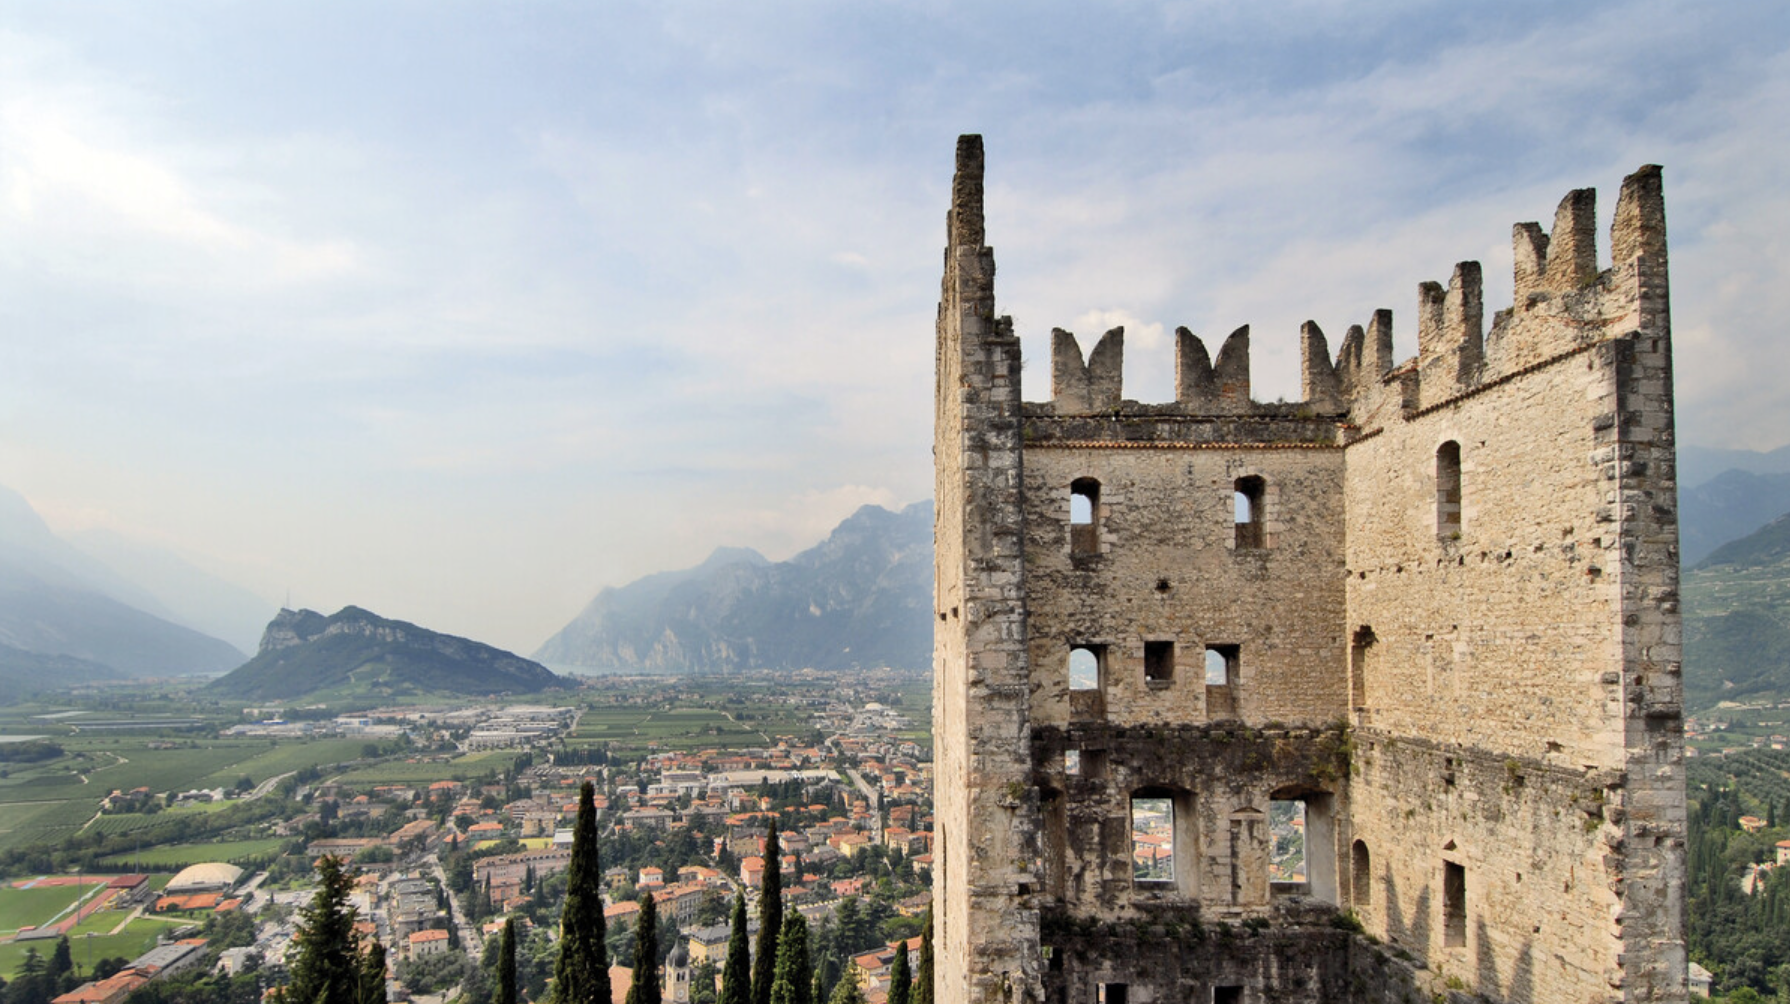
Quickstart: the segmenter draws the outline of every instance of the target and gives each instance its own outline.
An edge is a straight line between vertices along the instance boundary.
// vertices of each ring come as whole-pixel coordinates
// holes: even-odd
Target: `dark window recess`
[[[1070,542],[1072,554],[1096,554],[1099,550],[1099,507],[1100,483],[1095,479],[1081,478],[1071,484]]]
[[[1467,942],[1466,880],[1464,866],[1451,862],[1444,862],[1443,891],[1444,925],[1444,947],[1465,947]]]
[[[1461,452],[1459,444],[1454,441],[1447,441],[1438,448],[1436,456],[1436,518],[1438,535],[1445,538],[1458,538],[1462,527]]]
[[[1351,850],[1351,881],[1353,901],[1356,906],[1366,906],[1372,904],[1372,881],[1370,852],[1364,841],[1358,839],[1353,842]]]
[[[1146,681],[1167,683],[1173,679],[1175,658],[1174,643],[1169,641],[1146,641],[1144,648],[1144,668]]]
[[[1103,983],[1099,985],[1098,1004],[1128,1004],[1128,984],[1122,983]]]
[[[1252,475],[1237,479],[1234,485],[1234,508],[1235,546],[1239,549],[1258,549],[1266,546],[1264,511],[1265,483],[1261,477]]]
[[[1213,986],[1212,999],[1213,1004],[1242,1004],[1243,998],[1243,986]]]
[[[1350,686],[1352,707],[1359,709],[1366,707],[1366,684],[1370,666],[1375,652],[1374,647],[1377,640],[1371,627],[1361,626],[1355,633],[1352,641],[1350,660]]]

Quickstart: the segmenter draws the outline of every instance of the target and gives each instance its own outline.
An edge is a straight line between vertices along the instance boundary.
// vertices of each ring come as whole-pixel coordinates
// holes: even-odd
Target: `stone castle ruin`
[[[1484,1000],[1552,1003],[1684,1001],[1684,797],[1672,384],[1666,238],[1660,168],[1646,166],[1624,181],[1614,214],[1611,268],[1598,270],[1593,190],[1567,195],[1549,232],[1532,222],[1515,227],[1515,303],[1486,322],[1479,264],[1459,263],[1448,284],[1419,285],[1417,357],[1395,361],[1390,310],[1347,330],[1334,356],[1317,324],[1302,327],[1303,401],[1270,405],[1251,398],[1248,328],[1231,333],[1214,358],[1198,336],[1178,330],[1176,401],[1149,405],[1122,396],[1123,330],[1106,332],[1085,358],[1074,334],[1053,332],[1050,401],[1022,404],[1020,342],[995,305],[993,251],[984,244],[982,140],[959,140],[937,326],[935,714],[938,842],[935,880],[940,1000],[973,1004],[1120,1004]]]

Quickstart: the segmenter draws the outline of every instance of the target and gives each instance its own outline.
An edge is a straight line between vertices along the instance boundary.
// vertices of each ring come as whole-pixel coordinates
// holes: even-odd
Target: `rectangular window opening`
[[[1064,769],[1066,774],[1070,776],[1081,776],[1082,768],[1081,751],[1072,749],[1064,752]]]
[[[1169,887],[1174,883],[1175,872],[1174,809],[1173,799],[1166,795],[1133,796],[1131,806],[1134,885]]]
[[[1174,641],[1146,641],[1144,648],[1144,668],[1146,681],[1153,683],[1168,683],[1173,679],[1175,659]]]
[[[1235,716],[1237,712],[1235,687],[1238,680],[1240,664],[1240,647],[1235,645],[1211,645],[1206,648],[1204,669],[1208,718],[1216,720]]]
[[[1265,524],[1263,508],[1265,499],[1265,483],[1262,477],[1253,475],[1237,479],[1234,484],[1233,501],[1233,516],[1235,531],[1235,545],[1237,549],[1258,549],[1265,546]]]
[[[1467,930],[1466,889],[1465,866],[1452,862],[1444,862],[1443,900],[1444,914],[1444,947],[1465,947]]]
[[[1212,992],[1212,1004],[1242,1004],[1243,998],[1243,986],[1214,986]]]
[[[1100,983],[1098,989],[1098,1004],[1128,1004],[1128,984],[1122,983]]]
[[[1278,894],[1304,894],[1309,886],[1306,849],[1307,843],[1307,805],[1304,799],[1271,800],[1269,815],[1269,825],[1271,841],[1270,862],[1270,887]]]
[[[1099,552],[1099,505],[1100,483],[1092,478],[1082,478],[1074,481],[1070,487],[1070,540],[1072,553],[1078,555],[1094,554]]]

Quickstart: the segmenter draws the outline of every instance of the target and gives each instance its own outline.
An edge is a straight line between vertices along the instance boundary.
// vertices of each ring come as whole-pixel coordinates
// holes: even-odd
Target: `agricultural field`
[[[506,771],[523,753],[517,750],[490,750],[457,756],[446,762],[426,762],[391,761],[364,766],[340,775],[337,780],[349,784],[419,784],[443,780],[466,781],[489,773]]]
[[[288,842],[287,838],[267,837],[229,841],[205,842],[154,847],[127,854],[116,855],[103,860],[107,867],[143,871],[175,871],[193,864],[216,861],[222,861],[245,866],[265,862],[277,855]]]
[[[165,822],[176,813],[218,811],[222,805],[193,810],[169,810],[170,815],[96,817],[100,800],[113,791],[145,786],[156,792],[233,786],[244,775],[258,782],[310,765],[327,765],[359,757],[365,743],[351,740],[294,741],[271,745],[269,740],[181,739],[109,735],[54,737],[66,754],[42,763],[8,765],[0,781],[0,851],[66,838],[91,823],[101,833],[117,833]],[[171,743],[173,748],[151,748]]]

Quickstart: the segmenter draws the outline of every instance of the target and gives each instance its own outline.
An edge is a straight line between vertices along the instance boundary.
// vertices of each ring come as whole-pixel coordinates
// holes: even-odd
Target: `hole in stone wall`
[[[1240,647],[1236,645],[1208,645],[1205,652],[1204,668],[1206,685],[1206,698],[1208,718],[1215,719],[1234,716],[1237,712],[1236,701],[1236,690],[1240,669]]]
[[[1099,552],[1099,506],[1100,482],[1090,478],[1080,478],[1071,483],[1070,516],[1070,541],[1072,554],[1093,554]]]
[[[1354,904],[1359,907],[1372,904],[1372,877],[1370,852],[1364,841],[1358,839],[1353,842],[1351,849],[1351,886]]]
[[[1443,891],[1444,931],[1444,947],[1464,947],[1466,943],[1467,921],[1465,867],[1453,862],[1444,862]]]
[[[1145,679],[1150,682],[1166,683],[1172,680],[1175,666],[1175,647],[1173,641],[1146,641],[1144,647]]]
[[[1124,983],[1102,983],[1098,985],[1097,1004],[1128,1004],[1128,985]]]
[[[1303,887],[1295,890],[1281,888],[1288,886],[1305,887],[1308,882],[1306,863],[1306,802],[1302,799],[1271,800],[1269,814],[1269,826],[1272,842],[1270,854],[1270,880],[1277,892],[1304,892]]]
[[[1436,515],[1438,535],[1445,538],[1458,537],[1462,529],[1461,496],[1461,453],[1459,443],[1448,440],[1437,449],[1435,474],[1436,484]]]
[[[1070,690],[1098,690],[1101,685],[1104,656],[1104,646],[1085,645],[1072,647],[1069,655],[1068,664]]]
[[[1066,774],[1072,776],[1080,776],[1082,771],[1081,750],[1065,750],[1064,757],[1064,769]]]
[[[1354,632],[1351,648],[1350,663],[1350,684],[1351,706],[1360,709],[1366,707],[1366,684],[1377,640],[1371,627],[1363,625]]]
[[[1212,1004],[1242,1004],[1244,987],[1234,985],[1232,986],[1213,986],[1212,991]]]
[[[1166,795],[1140,794],[1131,799],[1133,878],[1135,885],[1171,885],[1174,880],[1174,806],[1172,798]]]
[[[1265,515],[1264,511],[1265,481],[1259,476],[1251,475],[1236,480],[1234,484],[1233,501],[1233,516],[1235,531],[1235,546],[1239,549],[1257,549],[1265,546]]]

